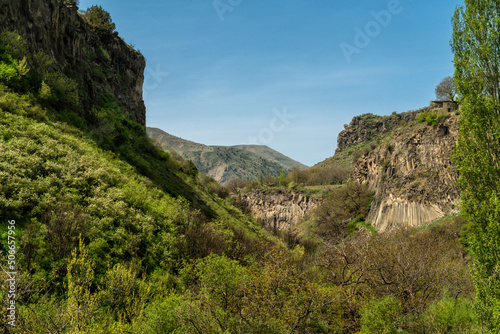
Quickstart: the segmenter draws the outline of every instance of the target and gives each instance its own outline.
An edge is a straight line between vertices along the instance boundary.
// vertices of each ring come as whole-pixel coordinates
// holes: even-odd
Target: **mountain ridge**
[[[220,183],[225,184],[233,178],[256,180],[260,174],[263,175],[269,174],[275,176],[279,175],[283,169],[286,174],[295,166],[301,169],[306,168],[306,166],[266,146],[258,145],[212,146],[198,143],[172,135],[160,129],[156,128],[147,127],[146,130],[150,138],[159,146],[166,151],[173,150],[182,157],[190,160],[194,163],[198,170],[210,176]]]

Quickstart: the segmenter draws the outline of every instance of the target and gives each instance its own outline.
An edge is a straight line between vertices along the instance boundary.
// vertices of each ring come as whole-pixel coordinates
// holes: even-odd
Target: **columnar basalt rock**
[[[254,218],[262,222],[263,225],[268,228],[282,230],[288,229],[293,227],[301,221],[307,213],[317,207],[321,201],[321,199],[307,196],[301,192],[286,190],[258,190],[242,196],[242,200],[246,203]]]
[[[451,113],[449,117],[443,124],[436,126],[429,126],[425,124],[415,125],[411,128],[402,128],[395,132],[391,139],[373,151],[363,156],[355,165],[354,178],[360,183],[367,183],[370,189],[376,193],[376,198],[368,219],[380,232],[403,226],[409,227],[422,226],[451,213],[456,212],[460,194],[456,184],[458,175],[452,163],[451,156],[458,134],[458,117]]]
[[[82,100],[87,107],[100,103],[103,96],[110,92],[116,97],[126,116],[131,120],[145,126],[145,107],[142,95],[142,88],[144,80],[145,60],[143,56],[128,45],[118,36],[114,35],[104,38],[98,35],[90,25],[85,22],[78,12],[78,8],[69,0],[0,0],[0,32],[4,30],[16,31],[27,39],[31,52],[35,53],[41,51],[53,58],[55,67],[78,82]],[[92,75],[92,70],[100,67],[110,69],[98,75]],[[101,50],[105,50],[107,54],[103,58]]]

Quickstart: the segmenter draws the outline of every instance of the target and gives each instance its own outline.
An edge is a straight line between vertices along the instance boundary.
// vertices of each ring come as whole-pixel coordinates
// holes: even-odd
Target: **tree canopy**
[[[461,99],[461,115],[459,136],[455,154],[456,163],[460,176],[459,181],[462,191],[462,208],[472,222],[468,236],[473,261],[472,270],[479,306],[485,323],[497,331],[500,320],[500,167],[500,91],[499,87],[500,67],[500,0],[465,0],[465,6],[458,7],[453,18],[453,36],[451,44],[454,53],[455,75],[458,93]]]
[[[115,31],[116,27],[115,23],[112,22],[111,16],[109,12],[105,11],[102,7],[97,5],[94,5],[88,9],[84,13],[85,17],[89,23],[95,27],[101,35],[110,35]]]

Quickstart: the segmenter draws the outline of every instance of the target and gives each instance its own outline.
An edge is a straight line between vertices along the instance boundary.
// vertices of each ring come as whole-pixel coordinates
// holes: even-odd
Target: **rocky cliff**
[[[42,51],[51,57],[54,62],[55,67],[77,82],[79,86],[80,100],[88,107],[102,103],[108,93],[112,93],[117,99],[127,117],[131,120],[145,126],[145,107],[142,97],[142,87],[144,79],[145,60],[143,56],[128,45],[116,34],[103,38],[84,19],[78,12],[78,8],[74,5],[74,1],[66,0],[0,0],[0,30],[16,31],[26,38],[33,54]]]
[[[387,133],[397,128],[402,124],[411,122],[415,120],[418,114],[424,110],[419,110],[385,116],[379,116],[371,114],[364,114],[353,118],[349,125],[345,124],[344,126],[344,130],[339,133],[337,140],[337,148],[336,153],[352,145],[361,144],[368,142],[378,135]]]
[[[368,183],[370,189],[376,192],[376,197],[369,216],[369,221],[380,231],[390,230],[395,227],[408,226],[414,227],[424,225],[453,212],[457,211],[456,205],[459,198],[459,191],[455,183],[458,176],[450,157],[458,136],[458,117],[453,114],[449,114],[448,118],[438,126],[431,126],[424,123],[415,122],[397,129],[392,136],[388,137],[385,142],[374,150],[361,157],[355,165],[354,178],[360,183]]]
[[[302,218],[319,204],[322,200],[313,197],[309,197],[300,192],[280,189],[274,190],[259,190],[243,195],[242,200],[255,218],[263,224],[267,228],[283,230],[293,227],[302,220]]]

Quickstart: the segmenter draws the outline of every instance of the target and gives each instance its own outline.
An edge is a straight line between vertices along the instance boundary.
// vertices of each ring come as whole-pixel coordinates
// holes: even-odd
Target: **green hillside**
[[[363,219],[370,211],[372,198],[365,185],[352,182],[334,187],[311,217],[300,237],[292,231],[267,231],[248,216],[239,196],[229,197],[225,188],[197,170],[191,161],[162,149],[151,139],[145,129],[146,114],[142,94],[145,58],[120,38],[107,12],[97,5],[82,13],[73,0],[2,1],[0,19],[0,269],[0,333],[120,334],[191,333],[449,333],[484,332],[473,304],[473,287],[467,266],[468,255],[463,245],[475,240],[467,238],[468,221],[459,216],[451,216],[419,230],[409,229],[378,234]],[[166,134],[164,138],[197,152],[193,161],[243,173],[244,178],[267,169],[273,174],[295,162],[263,146],[210,147],[182,140]],[[293,171],[290,192],[300,183],[299,171]],[[340,184],[346,177],[336,177],[328,180]]]
[[[166,151],[174,150],[185,159],[189,159],[194,163],[198,170],[212,177],[217,181],[224,184],[233,178],[237,178],[247,180],[257,180],[259,174],[265,175],[268,171],[270,175],[279,176],[282,169],[286,174],[293,167],[306,168],[306,166],[285,156],[282,154],[266,146],[251,145],[225,146],[208,146],[183,139],[169,134],[159,129],[151,128],[146,128],[147,132],[150,138]]]

